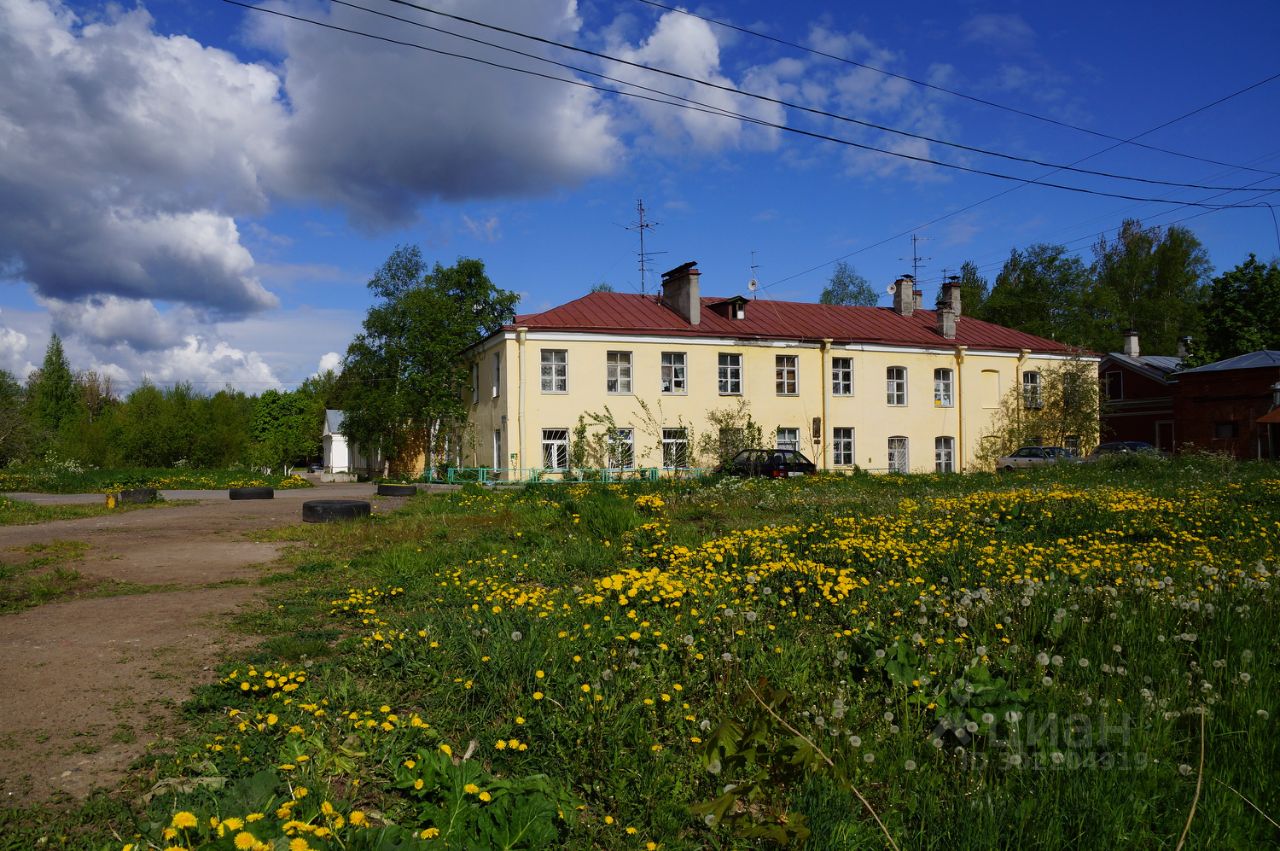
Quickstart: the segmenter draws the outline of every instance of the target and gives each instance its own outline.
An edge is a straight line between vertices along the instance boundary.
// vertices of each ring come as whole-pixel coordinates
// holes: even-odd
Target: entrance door
[[[1160,421],[1156,423],[1155,444],[1157,449],[1162,452],[1168,453],[1172,453],[1174,449],[1174,425],[1173,421]]]

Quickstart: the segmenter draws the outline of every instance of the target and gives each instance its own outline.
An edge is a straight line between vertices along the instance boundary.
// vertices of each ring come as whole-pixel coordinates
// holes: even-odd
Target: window
[[[776,366],[776,391],[778,395],[796,395],[798,391],[798,372],[797,355],[778,355],[775,360]]]
[[[1079,373],[1069,372],[1062,375],[1062,407],[1069,412],[1076,410],[1084,401],[1083,378]]]
[[[934,403],[936,407],[953,407],[953,371],[948,368],[934,369]]]
[[[833,464],[837,466],[854,466],[854,429],[850,427],[838,427],[833,430],[833,441],[832,445],[833,455]]]
[[[799,451],[799,428],[778,428],[776,438],[776,448]]]
[[[503,465],[502,448],[502,434],[501,429],[495,429],[493,435],[493,468],[501,468]]]
[[[541,388],[543,393],[567,393],[567,351],[561,350],[542,349],[541,354]]]
[[[895,436],[888,439],[888,468],[890,472],[905,473],[909,472],[908,438],[904,436]]]
[[[664,352],[661,356],[661,371],[662,393],[675,394],[683,394],[687,392],[686,374],[686,355],[682,352]]]
[[[1064,438],[1064,447],[1072,453],[1072,455],[1078,455],[1080,448],[1080,435],[1066,435]]]
[[[492,397],[497,398],[500,394],[501,382],[501,353],[495,353],[493,357],[493,364],[492,385],[491,389],[492,393]]]
[[[1239,430],[1237,421],[1228,421],[1226,422],[1216,422],[1214,428],[1214,437],[1217,439],[1232,439],[1238,437]]]
[[[611,469],[634,469],[635,456],[634,447],[634,430],[630,428],[618,428],[613,430],[609,437],[609,445],[608,450],[609,454],[608,463]]]
[[[935,438],[935,471],[939,473],[954,473],[954,438],[949,436],[940,436]]]
[[[1105,372],[1104,387],[1104,395],[1107,400],[1112,401],[1123,399],[1123,372],[1118,370]]]
[[[471,364],[470,372],[471,392],[473,404],[477,404],[479,400],[479,362]]]
[[[996,370],[983,370],[981,374],[981,383],[980,388],[981,404],[984,409],[994,409],[999,407],[1001,391],[1000,373]]]
[[[1043,402],[1041,388],[1041,374],[1036,371],[1025,371],[1022,375],[1024,408],[1029,409],[1039,409],[1043,407]]]
[[[719,393],[723,395],[740,395],[742,391],[741,374],[742,370],[740,354],[720,353],[718,361],[718,373]]]
[[[853,395],[853,359],[846,357],[834,357],[832,361],[832,394],[840,396]]]
[[[682,468],[688,466],[688,443],[687,432],[685,428],[664,428],[662,432],[662,455],[664,468]]]
[[[907,371],[905,367],[896,366],[887,368],[886,376],[887,404],[891,406],[905,406],[907,402]]]
[[[607,392],[614,394],[630,394],[632,390],[632,357],[631,352],[607,352]]]
[[[568,466],[569,450],[568,429],[542,429],[542,448],[543,468],[550,470],[565,470]]]

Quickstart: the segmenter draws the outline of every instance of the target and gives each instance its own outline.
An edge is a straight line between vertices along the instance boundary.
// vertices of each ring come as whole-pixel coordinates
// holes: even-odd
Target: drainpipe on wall
[[[963,369],[964,358],[967,346],[959,345],[955,347],[956,373],[956,403],[958,414],[956,471],[965,473],[965,453],[964,420]]]
[[[1023,368],[1028,357],[1031,353],[1029,349],[1021,349],[1018,356],[1014,381],[1014,387],[1018,389],[1018,403],[1015,409],[1017,412],[1017,423],[1020,429],[1021,425],[1022,413],[1025,406],[1025,400],[1023,397],[1022,378]]]
[[[821,383],[821,406],[822,440],[823,438],[821,464],[824,471],[829,470],[829,449],[831,441],[829,436],[828,419],[828,394],[830,390],[830,373],[828,369],[828,355],[833,339],[825,338],[821,340],[820,355],[820,368],[819,379]]]
[[[518,405],[517,420],[518,446],[516,464],[517,470],[522,466],[526,457],[525,453],[526,390],[526,372],[524,368],[527,327],[520,327],[516,329],[517,347],[517,361]]]

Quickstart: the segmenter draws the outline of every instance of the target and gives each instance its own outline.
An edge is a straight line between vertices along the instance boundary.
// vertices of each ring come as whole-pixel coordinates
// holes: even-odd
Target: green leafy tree
[[[997,277],[996,282],[981,309],[981,319],[1070,344],[1084,345],[1090,337],[1091,327],[1084,312],[1084,298],[1092,285],[1089,270],[1079,258],[1068,255],[1065,245],[1035,244],[1023,251],[1013,250]]]
[[[1099,406],[1100,398],[1096,363],[1072,358],[1041,370],[1040,394],[1030,404],[1021,384],[1013,386],[1003,397],[979,443],[973,462],[981,469],[993,469],[997,458],[1011,453],[1020,447],[1035,444],[1073,447],[1083,453],[1097,444],[1100,430]]]
[[[1267,264],[1261,263],[1251,254],[1245,262],[1213,279],[1207,290],[1202,307],[1202,335],[1196,339],[1194,347],[1194,363],[1207,363],[1262,349],[1280,349],[1280,261],[1273,260]]]
[[[590,291],[592,293],[611,293],[615,292],[615,287],[606,281],[601,281],[591,286]]]
[[[748,402],[744,399],[739,399],[736,406],[708,411],[706,416],[707,424],[697,443],[699,455],[707,466],[718,466],[728,463],[740,452],[745,449],[765,447],[763,427],[752,418]]]
[[[1184,227],[1144,227],[1138,219],[1125,220],[1113,240],[1100,239],[1094,247],[1093,273],[1096,284],[1086,300],[1093,321],[1091,333],[1080,343],[1098,351],[1119,350],[1124,332],[1130,328],[1137,330],[1143,350],[1150,353],[1173,354],[1180,336],[1198,334],[1200,317],[1199,302],[1211,268],[1207,253],[1193,233]]]
[[[397,470],[409,467],[420,453],[433,457],[447,434],[465,420],[467,409],[464,397],[469,377],[463,351],[497,329],[512,316],[519,296],[494,286],[478,259],[460,259],[450,268],[437,264],[429,271],[417,246],[398,247],[369,282],[369,289],[379,301],[369,310],[361,330],[347,350],[343,372],[346,388],[344,434],[357,445],[379,451]]]
[[[0,466],[25,457],[31,447],[32,437],[30,424],[25,407],[23,389],[10,373],[0,369]]]
[[[319,448],[321,436],[320,423],[316,421],[310,400],[303,393],[268,390],[255,400],[252,429],[253,447],[252,453],[255,463],[272,468],[279,466],[285,471],[290,465],[315,455]]]
[[[843,261],[838,261],[828,284],[823,290],[819,300],[820,304],[854,306],[876,306],[880,296],[871,286],[863,276],[856,272],[851,265]]]
[[[977,265],[971,261],[965,261],[962,265],[958,276],[961,289],[961,303],[963,315],[981,319],[984,318],[984,310],[986,301],[989,295],[989,284],[986,278],[982,277],[979,273]]]
[[[53,333],[49,342],[41,368],[30,375],[28,386],[27,399],[32,424],[44,434],[46,440],[55,439],[65,422],[73,421],[78,415],[79,394],[76,389],[73,374],[58,335]]]

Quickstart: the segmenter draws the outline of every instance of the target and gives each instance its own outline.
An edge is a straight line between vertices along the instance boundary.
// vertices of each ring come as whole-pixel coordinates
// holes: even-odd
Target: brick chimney
[[[911,316],[916,306],[916,291],[914,287],[914,278],[910,275],[902,275],[894,284],[895,289],[893,295],[893,310],[903,316]]]
[[[1138,331],[1134,329],[1128,329],[1124,334],[1123,354],[1132,358],[1136,358],[1140,357],[1139,338]]]
[[[939,301],[939,308],[946,307],[950,309],[956,319],[962,315],[960,277],[951,275],[943,284]]]
[[[700,292],[699,281],[700,273],[696,266],[696,261],[691,261],[682,265],[663,273],[660,303],[676,312],[692,325],[698,325],[700,321]]]
[[[954,340],[956,335],[956,312],[947,304],[942,304],[937,311],[937,327],[938,333],[946,339],[950,340]]]
[[[1190,353],[1190,349],[1193,339],[1191,336],[1183,336],[1178,339],[1177,348],[1177,357],[1181,359],[1186,359]]]

